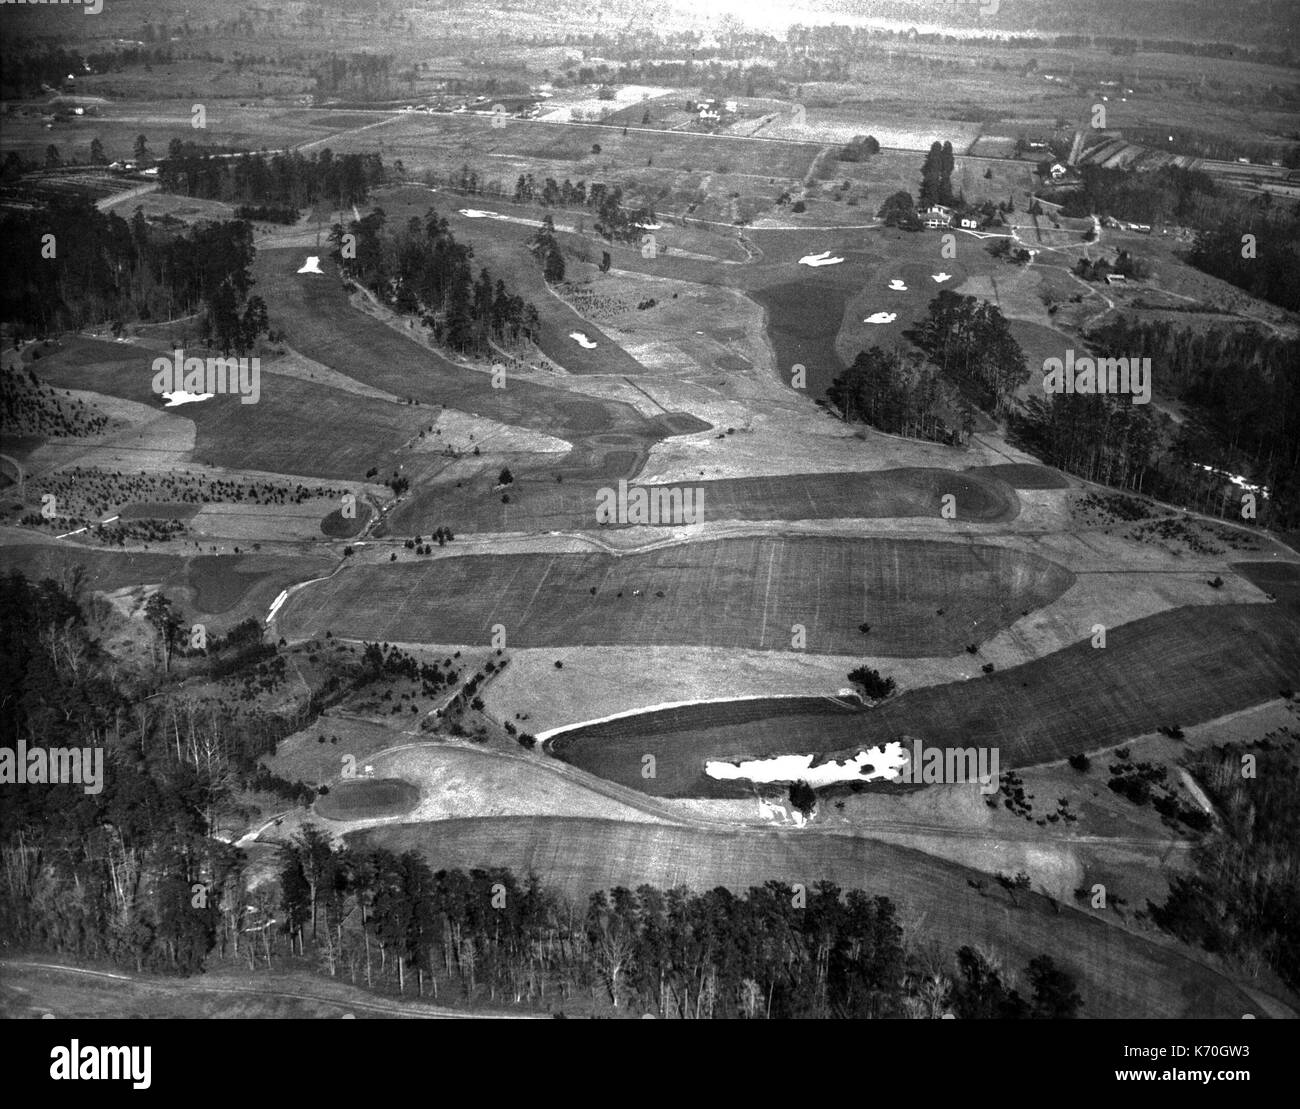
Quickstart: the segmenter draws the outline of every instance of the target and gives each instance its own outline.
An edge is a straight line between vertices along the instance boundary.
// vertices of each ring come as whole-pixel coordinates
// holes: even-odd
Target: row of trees
[[[336,224],[331,231],[332,255],[346,274],[361,283],[385,304],[406,315],[418,315],[439,342],[460,353],[489,354],[492,341],[514,343],[538,336],[541,322],[535,306],[513,293],[484,267],[475,278],[470,264],[474,253],[471,245],[457,241],[446,220],[430,207],[422,221],[413,216],[403,228],[389,229],[382,208],[348,224],[346,233],[354,237],[356,250],[343,251],[345,228]]]
[[[953,967],[913,952],[891,900],[821,882],[808,890],[773,881],[737,895],[721,887],[704,893],[647,886],[593,892],[583,910],[535,881],[499,868],[433,871],[421,855],[367,847],[332,847],[329,837],[309,825],[282,851],[281,885],[285,927],[302,952],[310,947],[327,973],[423,995],[561,1007],[573,997],[601,997],[615,1009],[693,1019],[727,1018],[940,1016],[949,1009],[962,1017],[1072,1017],[1082,1004],[1071,977],[1044,955],[1032,961],[1026,975],[1033,999],[1023,999],[989,958],[963,947]]]
[[[20,336],[43,335],[58,329],[136,320],[169,320],[198,313],[200,336],[226,353],[246,353],[268,325],[262,298],[251,294],[253,283],[250,268],[255,254],[251,226],[242,220],[203,224],[175,234],[152,230],[139,209],[129,222],[111,213],[101,213],[87,200],[75,198],[53,201],[37,215],[8,213],[0,216],[0,233],[15,260],[11,277],[0,290],[0,313]]]
[[[592,208],[597,216],[593,225],[596,232],[613,241],[638,241],[645,226],[653,223],[656,217],[652,206],[645,206],[632,209],[625,208],[622,186],[610,186],[597,182],[588,188],[582,180],[575,185],[567,178],[560,184],[553,178],[547,178],[539,189],[532,174],[520,174],[512,198],[519,203],[536,202],[546,206]]]
[[[159,163],[159,182],[163,191],[239,204],[269,205],[299,209],[317,204],[344,208],[367,201],[370,191],[386,179],[386,170],[379,153],[355,153],[336,156],[328,148],[305,157],[299,152],[225,154],[172,139],[167,157]]]

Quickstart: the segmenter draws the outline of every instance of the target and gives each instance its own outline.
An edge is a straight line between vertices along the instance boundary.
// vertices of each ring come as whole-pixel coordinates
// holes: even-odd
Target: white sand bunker
[[[309,273],[314,274],[324,274],[320,267],[320,260],[318,256],[309,256],[303,266],[296,272],[299,274]]]
[[[468,218],[479,218],[502,219],[508,218],[498,213],[489,210],[467,209],[460,209],[459,214]]]
[[[816,254],[806,255],[799,259],[799,264],[815,267],[820,266],[838,264],[843,262],[845,258],[839,257],[832,257],[831,252],[829,250]]]
[[[803,781],[816,788],[844,781],[896,780],[910,757],[896,741],[882,746],[859,751],[852,759],[826,762],[814,767],[815,755],[786,755],[737,763],[715,760],[706,761],[706,775],[719,780],[745,780],[764,783]]]
[[[873,314],[865,318],[863,322],[875,324],[885,324],[894,322],[897,318],[897,313],[880,311]]]
[[[590,340],[583,332],[570,332],[568,336],[585,349],[594,349],[597,345],[595,342]]]
[[[908,291],[908,288],[902,279],[895,278],[890,281],[888,288],[893,291]]]
[[[205,401],[212,398],[215,394],[210,393],[198,394],[181,391],[161,394],[167,408],[190,403]]]
[[[952,275],[940,272],[942,273],[931,275],[933,280],[938,283],[942,283],[950,279]]]

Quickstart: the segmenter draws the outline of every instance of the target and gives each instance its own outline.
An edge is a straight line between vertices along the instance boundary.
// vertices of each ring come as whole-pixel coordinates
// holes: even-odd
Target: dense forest
[[[331,233],[332,255],[345,273],[371,291],[380,300],[400,313],[417,316],[432,330],[435,340],[460,353],[489,354],[493,342],[514,343],[537,336],[540,324],[535,306],[509,291],[502,279],[495,280],[485,267],[475,277],[471,266],[474,251],[469,244],[458,242],[445,219],[429,208],[423,220],[413,216],[403,228],[389,228],[382,208],[344,226],[336,224]],[[345,235],[352,237],[353,242],[345,245]]]
[[[889,433],[955,444],[965,442],[975,426],[973,409],[978,408],[997,416],[1008,413],[1016,390],[1030,377],[1023,354],[999,308],[990,303],[944,289],[930,302],[926,318],[904,334],[925,354],[884,350],[878,346],[864,352],[828,387],[827,396],[846,422],[862,421]],[[935,143],[933,173],[943,180],[943,154]],[[956,428],[944,419],[945,415],[961,424]]]
[[[946,443],[960,443],[974,429],[973,413],[965,412],[960,436],[942,419],[944,391],[939,371],[917,353],[904,353],[875,347],[860,353],[852,364],[836,378],[827,391],[828,398],[847,422],[863,422],[888,433]]]
[[[1300,991],[1300,865],[1295,854],[1300,838],[1300,736],[1289,728],[1256,746],[1231,745],[1201,751],[1192,767],[1223,818],[1196,847],[1196,871],[1173,878],[1166,903],[1151,908],[1154,921],[1186,941],[1237,959],[1246,967],[1268,966],[1290,986]]]
[[[1272,527],[1292,528],[1300,521],[1300,386],[1294,370],[1300,363],[1300,342],[1240,329],[1191,330],[1160,321],[1135,321],[1122,316],[1090,332],[1089,344],[1098,355],[1123,358],[1139,351],[1158,368],[1158,394],[1183,404],[1186,417],[1167,434],[1149,407],[1133,405],[1128,398],[1060,394],[1050,398],[1033,396],[1011,424],[1026,446],[1049,463],[1095,481],[1144,493],[1200,511],[1240,520],[1244,489],[1224,477],[1235,474],[1268,491],[1257,499],[1257,520]]]
[[[151,229],[139,209],[130,221],[97,210],[88,200],[70,198],[51,202],[39,215],[8,213],[0,216],[0,234],[10,251],[12,273],[0,292],[0,315],[11,325],[16,338],[40,336],[59,330],[112,323],[118,331],[128,322],[170,321],[197,314],[198,335],[227,354],[248,352],[267,326],[265,304],[251,292],[254,250],[251,226],[242,220],[207,224],[176,234]]]
[[[385,180],[386,174],[381,156],[376,153],[334,155],[328,148],[305,158],[300,152],[256,153],[228,156],[172,139],[167,157],[159,163],[159,182],[164,191],[239,204],[268,205],[301,209],[318,203],[335,207],[347,207],[365,202],[371,189]]]
[[[948,379],[954,382],[976,406],[997,416],[1005,414],[1015,391],[1030,377],[1023,352],[1012,335],[1006,320],[997,305],[944,289],[930,302],[927,315],[914,334],[909,335]]]

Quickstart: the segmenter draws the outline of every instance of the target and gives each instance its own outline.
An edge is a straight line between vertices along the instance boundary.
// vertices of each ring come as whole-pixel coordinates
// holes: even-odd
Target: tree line
[[[938,1017],[948,1010],[962,1018],[1069,1018],[1083,1005],[1072,976],[1045,954],[1031,961],[1024,976],[1029,997],[1023,996],[994,962],[967,946],[951,962],[928,960],[910,942],[891,900],[821,881],[808,890],[773,880],[743,892],[621,887],[593,892],[582,907],[529,877],[522,880],[506,868],[432,869],[422,855],[363,845],[334,847],[328,836],[309,824],[282,850],[280,880],[284,943],[312,956],[327,974],[436,1000],[518,1004],[561,1009],[577,1000],[606,1004],[615,1010],[674,1018],[830,1018]],[[274,957],[265,932],[261,951],[249,954],[250,964]]]
[[[354,153],[335,156],[328,148],[304,157],[299,151],[226,155],[173,138],[166,158],[159,162],[159,182],[163,191],[238,204],[266,205],[299,209],[318,204],[342,208],[366,202],[371,190],[386,180],[386,170],[379,153]]]

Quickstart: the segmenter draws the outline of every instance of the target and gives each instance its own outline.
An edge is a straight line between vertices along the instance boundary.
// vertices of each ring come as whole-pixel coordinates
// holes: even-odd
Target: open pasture
[[[819,653],[865,652],[902,657],[947,655],[992,636],[1027,612],[1052,602],[1072,584],[1074,575],[1045,559],[999,547],[912,540],[766,537],[688,543],[620,557],[598,554],[450,556],[422,562],[352,566],[289,597],[277,618],[288,638],[309,637],[327,628],[344,637],[406,642],[487,643],[496,624],[505,625],[511,646],[693,644],[789,651],[795,624],[805,627],[808,652]],[[858,629],[864,621],[872,626],[869,638]]]

